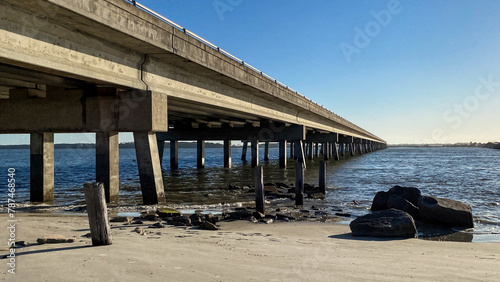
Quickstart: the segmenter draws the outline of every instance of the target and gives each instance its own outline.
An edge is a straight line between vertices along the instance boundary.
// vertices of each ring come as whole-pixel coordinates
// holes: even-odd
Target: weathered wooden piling
[[[231,168],[232,164],[232,159],[231,144],[231,140],[224,140],[224,168]]]
[[[263,173],[263,169],[260,165],[254,169],[255,186],[256,204],[256,211],[262,213],[264,213],[264,194]]]
[[[178,141],[176,140],[171,140],[170,143],[170,168],[173,170],[178,169]]]
[[[319,164],[319,188],[321,193],[326,194],[326,168],[327,166],[325,161],[321,161]]]
[[[84,183],[84,192],[90,228],[93,246],[107,245],[111,245],[112,243],[110,231],[110,227],[108,219],[107,207],[104,189],[104,184],[100,182],[96,182],[92,183]]]
[[[303,205],[304,197],[304,193],[303,195],[304,189],[304,168],[303,163],[299,162],[297,162],[296,167],[295,188],[295,202],[296,206],[301,206]]]

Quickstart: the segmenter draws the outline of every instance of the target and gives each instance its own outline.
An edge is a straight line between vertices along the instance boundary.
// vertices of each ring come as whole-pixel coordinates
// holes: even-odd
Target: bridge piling
[[[170,166],[171,170],[175,170],[178,169],[179,162],[178,161],[178,140],[171,140],[170,143]]]
[[[264,206],[264,194],[263,173],[263,169],[261,166],[257,166],[254,170],[255,185],[256,205],[256,211],[261,213],[263,214],[265,209]]]
[[[303,205],[304,197],[304,193],[303,195],[304,189],[304,164],[301,162],[297,162],[296,165],[295,186],[295,205],[297,206],[301,206]]]
[[[326,162],[324,161],[320,161],[319,166],[319,189],[321,193],[326,194]]]
[[[107,203],[113,203],[118,201],[119,191],[119,145],[118,132],[96,132],[96,145],[95,149],[96,155],[96,181],[104,184],[105,197]]]
[[[264,155],[264,161],[269,161],[269,152],[270,142],[268,141],[265,142]]]
[[[243,145],[242,149],[241,160],[245,162],[247,161],[246,155],[247,156],[248,141],[242,141]]]
[[[224,140],[224,168],[231,168],[232,164],[232,159],[231,154],[232,156],[231,147],[231,140]]]
[[[258,140],[252,140],[251,143],[251,156],[252,154],[251,165],[253,167],[257,167],[259,164],[259,144]]]
[[[163,181],[159,158],[156,136],[155,132],[134,132],[133,134],[140,180],[144,205],[164,203],[165,201]]]
[[[285,140],[280,140],[279,143],[279,167],[282,168],[286,168],[287,166],[287,141]]]
[[[30,201],[35,202],[43,202],[52,201],[54,198],[54,133],[31,133],[30,136]]]
[[[203,140],[197,140],[197,168],[200,169],[205,167],[205,141]]]
[[[333,154],[334,160],[339,161],[340,157],[339,159],[339,154],[338,149],[339,149],[337,145],[337,143],[332,143],[333,145]]]

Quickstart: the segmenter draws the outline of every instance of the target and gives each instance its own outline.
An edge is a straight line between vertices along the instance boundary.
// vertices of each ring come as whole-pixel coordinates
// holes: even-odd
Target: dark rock
[[[229,218],[234,220],[238,220],[249,219],[252,215],[249,211],[244,208],[242,209],[237,209],[233,212],[229,213]]]
[[[216,224],[219,220],[219,216],[217,216],[212,214],[209,214],[205,215],[205,221],[207,221],[213,224]]]
[[[141,217],[143,220],[152,221],[157,221],[161,218],[156,214],[144,214],[146,215],[141,215]]]
[[[24,247],[29,245],[30,244],[26,241],[17,241],[16,243],[15,241],[15,246],[18,247]]]
[[[165,228],[165,226],[160,222],[158,222],[148,227],[149,228]]]
[[[325,199],[325,194],[324,194],[320,192],[312,192],[307,194],[307,198],[314,199]]]
[[[351,214],[349,213],[344,213],[339,212],[335,213],[335,215],[343,217],[351,217]]]
[[[380,191],[378,192],[377,192],[374,198],[372,203],[371,210],[374,211],[384,210],[388,209],[387,205],[387,201],[391,194],[387,193],[389,192]]]
[[[110,222],[118,222],[129,223],[131,222],[133,218],[131,217],[126,217],[116,216],[118,217],[114,217],[110,219]]]
[[[202,224],[203,220],[202,216],[198,214],[193,214],[191,215],[190,216],[191,224],[195,226],[198,226]]]
[[[353,236],[388,237],[394,237],[415,238],[417,230],[413,218],[406,212],[394,209],[389,209],[382,211],[377,211],[367,215],[359,217],[352,221],[349,226],[352,232]]]
[[[289,216],[282,214],[276,214],[276,219],[279,220],[286,221],[290,221],[295,220],[295,217]]]
[[[271,224],[274,220],[271,218],[262,218],[258,221],[263,222],[267,224]]]
[[[135,220],[131,223],[134,224],[143,224],[143,221],[141,220]]]
[[[210,230],[219,230],[219,227],[218,227],[214,224],[210,222],[206,221],[204,221],[200,226],[201,229]]]
[[[228,189],[229,190],[239,190],[243,189],[242,187],[235,185],[229,184]]]
[[[190,217],[184,215],[182,216],[177,216],[173,218],[173,222],[174,221],[185,224],[187,226],[192,226]]]
[[[396,194],[402,197],[407,200],[415,206],[418,206],[418,202],[420,197],[421,197],[421,192],[419,189],[412,187],[402,187],[398,185],[396,185],[387,192],[391,194]]]
[[[418,202],[418,206],[420,211],[420,215],[423,221],[427,222],[444,224],[445,225],[455,227],[463,227],[470,228],[474,227],[472,213],[470,205],[454,200],[443,198],[438,198],[430,196],[422,196]]]
[[[266,216],[262,213],[255,211],[257,212],[254,212],[252,213],[253,217],[257,218],[255,219],[260,219],[265,217]]]
[[[420,218],[419,209],[410,202],[404,198],[396,194],[392,194],[388,199],[387,202],[387,206],[388,208],[392,208],[404,211],[411,215],[414,219],[418,219]]]
[[[284,183],[276,182],[278,183],[275,183],[276,186],[280,188],[290,188],[289,185],[288,185]]]

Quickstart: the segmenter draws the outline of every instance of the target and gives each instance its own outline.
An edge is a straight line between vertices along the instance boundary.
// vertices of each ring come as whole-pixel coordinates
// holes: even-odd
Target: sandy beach
[[[500,273],[500,243],[464,243],[427,241],[418,239],[392,240],[352,237],[348,226],[340,224],[301,222],[262,224],[243,221],[221,222],[219,232],[169,226],[161,229],[148,229],[145,223],[146,235],[141,235],[133,231],[138,225],[112,224],[113,246],[91,247],[91,240],[82,236],[89,232],[87,216],[61,216],[41,214],[17,214],[16,240],[25,240],[31,244],[16,251],[16,275],[8,273],[7,259],[2,259],[1,280],[17,281],[324,281],[398,281],[409,279],[421,281],[498,281]],[[36,245],[37,238],[52,234],[57,234],[76,239],[74,243]],[[5,243],[0,255],[8,254],[7,247],[8,233],[1,231]],[[2,230],[7,230],[7,215],[3,214],[0,219],[3,224]]]

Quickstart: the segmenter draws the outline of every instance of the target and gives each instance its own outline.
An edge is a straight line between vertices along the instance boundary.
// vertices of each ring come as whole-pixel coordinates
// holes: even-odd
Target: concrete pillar
[[[356,149],[354,145],[356,144],[352,143],[349,145],[349,152],[351,152],[351,156],[354,156]]]
[[[30,201],[35,202],[46,202],[54,200],[54,133],[31,133],[30,136]]]
[[[314,150],[315,150],[314,152],[314,156],[317,157],[319,156],[319,143],[315,143]]]
[[[252,140],[251,143],[251,155],[252,153],[251,166],[253,167],[257,167],[259,164],[259,144],[258,140]]]
[[[311,140],[308,144],[308,158],[309,160],[313,160],[314,154],[314,145],[312,141]]]
[[[319,189],[321,193],[326,194],[326,162],[324,161],[320,161],[319,170]]]
[[[280,140],[279,143],[279,167],[282,168],[286,168],[287,166],[287,141],[285,140]]]
[[[178,140],[171,140],[170,143],[170,166],[171,170],[179,169],[178,168],[179,163],[178,160]]]
[[[303,144],[302,140],[298,140],[300,141],[295,141],[295,147],[296,157],[299,163],[304,163],[304,157]]]
[[[334,160],[338,161],[340,159],[338,149],[337,143],[332,143],[333,145],[333,149],[332,153],[333,153]]]
[[[231,168],[232,164],[232,159],[231,144],[231,140],[224,140],[224,168]]]
[[[329,146],[328,142],[324,142],[322,148],[323,146],[323,153],[324,159],[325,161],[329,160],[330,153],[329,152]]]
[[[157,137],[157,143],[159,155],[160,161],[160,163],[161,167],[163,164],[164,148],[165,144],[165,140],[159,140],[158,138],[158,134]]]
[[[248,141],[243,141],[242,153],[241,158],[242,161],[246,161],[247,159],[246,160],[247,153]]]
[[[119,193],[119,143],[118,132],[96,132],[96,181],[104,183],[104,189],[106,201],[108,203],[115,203],[118,201]]]
[[[290,143],[290,159],[294,159],[295,155],[294,149],[295,151],[295,145],[293,141],[291,142]]]
[[[204,140],[198,140],[197,143],[197,168],[204,168],[205,166],[205,144]]]
[[[133,133],[140,179],[143,201],[145,205],[156,204],[165,202],[164,190],[162,174],[159,159],[156,135],[154,132],[135,132]]]
[[[343,143],[340,143],[340,154],[343,158],[345,155],[345,149],[346,151],[345,145],[347,144]]]
[[[269,161],[269,150],[270,144],[267,140],[265,143],[264,159],[264,161]]]

